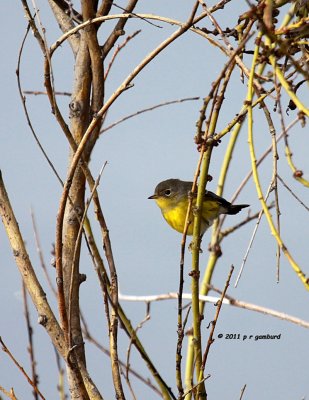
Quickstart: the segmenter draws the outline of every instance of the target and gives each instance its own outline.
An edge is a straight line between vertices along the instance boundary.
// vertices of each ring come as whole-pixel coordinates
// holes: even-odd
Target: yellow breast
[[[160,198],[156,199],[157,204],[161,210],[163,216],[169,225],[178,232],[183,233],[185,224],[188,205],[188,199],[187,197],[182,200],[175,203],[170,199]],[[206,230],[212,223],[214,219],[218,217],[219,213],[219,205],[214,201],[205,201],[203,205],[201,227],[201,234],[203,234]],[[187,235],[193,235],[193,213],[191,209],[189,217],[190,224],[188,228]],[[192,209],[195,207],[195,199],[193,199]]]
[[[177,231],[181,233],[183,233],[185,224],[188,205],[188,199],[185,199],[173,207],[168,207],[164,209],[160,208],[163,216],[170,226]],[[191,235],[193,234],[193,224],[191,223],[188,230],[188,234]],[[193,222],[192,213],[191,211],[189,218],[190,221]]]

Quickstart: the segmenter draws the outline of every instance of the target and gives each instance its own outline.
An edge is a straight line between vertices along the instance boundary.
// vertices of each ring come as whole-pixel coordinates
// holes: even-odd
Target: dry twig
[[[39,395],[42,400],[45,400],[45,398],[38,388],[36,382],[31,379],[24,369],[18,362],[11,352],[8,348],[3,341],[3,340],[0,336],[0,342],[2,346],[2,350],[6,353],[24,376],[28,382],[32,387],[35,392]]]

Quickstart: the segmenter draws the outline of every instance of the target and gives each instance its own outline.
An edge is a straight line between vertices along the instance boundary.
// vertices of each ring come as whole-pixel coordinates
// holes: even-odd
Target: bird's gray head
[[[188,182],[182,181],[178,179],[169,179],[159,183],[156,187],[153,195],[148,198],[151,199],[171,199],[178,200],[178,199],[183,197],[184,195],[187,196],[192,186],[192,182]]]

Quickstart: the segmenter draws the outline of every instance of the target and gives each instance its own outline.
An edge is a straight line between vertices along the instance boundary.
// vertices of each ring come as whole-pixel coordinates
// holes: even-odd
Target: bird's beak
[[[157,199],[158,197],[158,195],[154,194],[153,195],[148,197],[148,199]]]

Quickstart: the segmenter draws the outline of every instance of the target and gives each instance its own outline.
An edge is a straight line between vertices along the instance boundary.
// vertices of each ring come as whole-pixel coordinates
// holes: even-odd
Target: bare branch
[[[71,16],[66,13],[68,9],[62,6],[66,3],[62,0],[48,0],[50,6],[61,29],[63,33],[67,32],[75,26],[74,22],[72,17],[75,16],[73,17],[78,17],[78,20],[80,18],[77,13],[76,14],[75,12],[71,18]],[[74,54],[77,55],[80,40],[80,36],[79,33],[75,33],[77,34],[73,35],[69,38],[69,42]]]
[[[124,18],[121,18],[117,23],[114,29],[108,38],[103,46],[102,51],[104,59],[105,59],[108,54],[118,39],[118,38],[124,34],[124,28],[128,19],[128,17]],[[131,14],[134,9],[138,1],[139,0],[129,0],[125,10],[124,14]]]
[[[12,248],[16,264],[20,272],[26,287],[39,314],[39,323],[45,327],[59,353],[65,358],[66,356],[66,349],[64,341],[63,333],[59,326],[57,321],[50,307],[45,294],[37,278],[30,261],[29,256],[26,250],[23,239],[6,191],[1,172],[0,173],[0,214]]]
[[[293,316],[274,310],[264,307],[242,301],[236,299],[226,295],[222,301],[222,304],[224,304],[246,309],[252,311],[258,312],[263,314],[272,316],[295,324],[303,327],[309,329],[309,322],[305,321]],[[129,295],[119,294],[119,300],[122,301],[145,302],[150,302],[168,300],[173,300],[178,299],[178,293],[171,292],[166,294],[146,296],[133,296]],[[216,303],[220,298],[218,297],[199,295],[199,300],[203,302],[207,302]],[[183,293],[183,299],[192,300],[192,295],[188,293]]]
[[[305,205],[301,199],[293,192],[280,176],[278,174],[278,178],[282,184],[291,194],[307,211],[309,211],[309,207]]]
[[[216,312],[214,319],[211,323],[211,328],[208,340],[205,351],[203,355],[203,358],[201,371],[201,375],[200,379],[204,378],[203,376],[210,348],[214,340],[213,338],[214,332],[216,325],[221,309],[222,303],[227,291],[234,268],[232,265],[225,285],[224,289],[222,292],[220,299],[216,304],[217,307]]]
[[[152,111],[158,108],[170,105],[184,102],[189,101],[195,101],[201,99],[198,97],[189,97],[191,98],[186,98],[175,100],[165,102],[146,108],[124,117],[102,129],[100,133],[101,134],[102,134],[120,124],[134,117],[144,113],[147,112]]]
[[[2,346],[2,350],[6,353],[24,376],[28,382],[33,388],[35,392],[39,395],[42,400],[45,400],[45,398],[42,393],[41,393],[37,387],[36,382],[33,381],[25,371],[24,369],[16,359],[8,348],[3,341],[3,340],[0,336],[0,342]]]
[[[18,400],[16,396],[15,395],[13,388],[12,387],[10,392],[9,392],[1,386],[0,387],[0,391],[12,400]]]
[[[32,374],[32,381],[35,388],[36,388],[33,393],[34,395],[35,400],[39,399],[38,398],[38,381],[39,383],[38,376],[36,370],[36,362],[34,354],[33,337],[33,329],[31,325],[29,310],[27,296],[27,294],[24,282],[22,282],[22,287],[24,308],[24,312],[26,321],[28,337],[29,347],[28,345],[28,350],[30,358]]]

